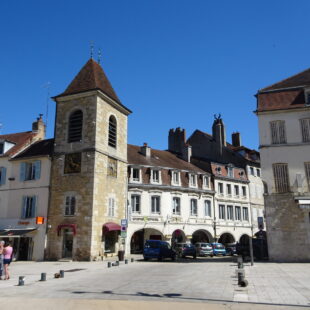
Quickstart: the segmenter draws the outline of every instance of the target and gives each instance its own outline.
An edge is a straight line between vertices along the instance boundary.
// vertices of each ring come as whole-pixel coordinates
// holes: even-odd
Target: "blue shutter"
[[[33,196],[32,199],[32,205],[31,212],[31,216],[33,219],[36,215],[36,200],[37,202],[36,196]]]
[[[26,218],[27,201],[27,197],[25,196],[23,196],[22,203],[22,216],[21,216],[22,218]]]
[[[1,167],[0,170],[1,168],[1,174],[0,185],[4,185],[6,182],[6,169],[5,167]]]
[[[41,161],[39,160],[34,162],[35,170],[35,180],[36,180],[40,179],[41,167]]]
[[[20,165],[20,181],[25,181],[26,171],[26,163],[24,162],[23,161]]]

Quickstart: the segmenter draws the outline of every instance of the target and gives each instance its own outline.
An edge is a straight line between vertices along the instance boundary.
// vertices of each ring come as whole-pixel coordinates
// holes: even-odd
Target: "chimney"
[[[182,152],[182,159],[190,163],[192,154],[192,147],[190,145],[186,144],[183,149]]]
[[[41,140],[45,138],[45,133],[46,127],[44,123],[42,118],[43,114],[39,114],[39,116],[36,121],[32,123],[32,132],[37,133],[36,139]]]
[[[238,147],[242,145],[241,142],[241,136],[239,132],[235,132],[233,133],[232,134],[232,145],[236,147]]]
[[[144,156],[149,157],[151,156],[151,148],[146,144],[148,143],[144,143],[142,147],[141,145],[140,151]]]
[[[220,114],[219,115],[219,116],[214,115],[215,119],[212,128],[212,132],[214,141],[216,142],[217,152],[219,156],[222,156],[222,152],[223,146],[225,146],[227,145],[226,140],[226,133],[225,126]]]
[[[181,154],[186,143],[186,133],[185,129],[181,129],[179,126],[178,128],[169,130],[168,145],[168,150],[175,153]]]

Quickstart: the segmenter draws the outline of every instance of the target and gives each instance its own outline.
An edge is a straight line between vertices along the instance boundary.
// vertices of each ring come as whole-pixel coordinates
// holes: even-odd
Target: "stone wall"
[[[289,193],[285,194],[274,194],[265,196],[266,215],[267,235],[268,241],[269,259],[273,261],[292,262],[301,262],[310,261],[310,235],[309,210],[305,211],[299,208],[298,204],[294,201],[294,194]]]

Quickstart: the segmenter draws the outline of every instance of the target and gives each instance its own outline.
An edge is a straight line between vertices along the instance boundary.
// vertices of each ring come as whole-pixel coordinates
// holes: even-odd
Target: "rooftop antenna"
[[[93,59],[93,54],[94,46],[94,42],[92,41],[90,41],[90,58]]]
[[[98,51],[98,64],[100,64],[102,55],[101,48],[99,48]]]
[[[50,92],[50,88],[51,84],[52,83],[48,82],[42,86],[44,87],[42,88],[46,88],[47,90],[46,106],[46,118],[45,123],[47,129],[48,121],[48,112],[49,108]]]

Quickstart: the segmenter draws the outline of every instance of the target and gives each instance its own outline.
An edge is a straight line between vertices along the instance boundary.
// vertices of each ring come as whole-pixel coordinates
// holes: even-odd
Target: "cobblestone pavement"
[[[228,258],[221,258],[207,259],[201,258],[196,260],[186,259],[176,262],[152,262],[136,261],[125,265],[122,261],[119,267],[107,268],[107,262],[16,262],[11,264],[12,278],[7,281],[0,281],[0,297],[5,298],[11,298],[60,299],[68,300],[77,299],[91,299],[145,301],[173,302],[210,304],[214,303],[230,305],[230,309],[236,309],[237,304],[241,310],[246,304],[250,310],[259,304],[275,310],[279,305],[283,309],[298,309],[310,306],[310,264],[293,264],[257,263],[252,267],[246,264],[245,269],[246,278],[249,283],[248,287],[242,289],[237,285],[236,270],[236,263]],[[65,277],[61,279],[55,279],[53,274],[65,269]],[[25,276],[25,286],[17,286],[19,276]],[[39,281],[41,272],[47,272],[47,282]]]

